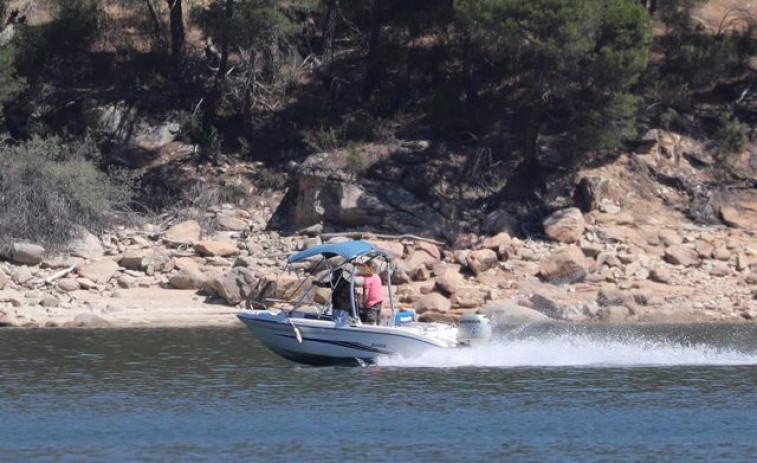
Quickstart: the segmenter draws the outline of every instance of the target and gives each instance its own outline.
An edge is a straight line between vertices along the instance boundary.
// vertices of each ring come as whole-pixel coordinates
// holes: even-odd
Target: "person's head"
[[[332,273],[332,283],[336,283],[343,279],[343,269],[341,268],[336,268]]]
[[[363,276],[369,276],[373,274],[373,270],[372,266],[368,263],[360,263],[358,264],[357,265],[358,275]]]

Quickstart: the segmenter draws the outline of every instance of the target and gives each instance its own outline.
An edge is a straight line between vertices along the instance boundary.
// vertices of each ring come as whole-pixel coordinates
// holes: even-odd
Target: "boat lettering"
[[[385,348],[387,347],[386,344],[377,343],[373,343],[372,342],[371,347],[380,348]]]
[[[482,322],[478,319],[474,319],[476,320],[461,320],[460,323],[463,324],[479,324]]]

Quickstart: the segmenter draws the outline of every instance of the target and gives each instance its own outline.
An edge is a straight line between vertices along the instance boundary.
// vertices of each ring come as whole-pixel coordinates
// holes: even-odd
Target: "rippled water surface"
[[[495,344],[484,348],[430,352],[420,359],[383,359],[379,365],[361,368],[299,366],[272,355],[243,329],[109,330],[0,330],[0,457],[4,461],[263,461],[529,461],[754,461],[757,445],[757,325],[700,325],[696,326],[583,327],[558,326],[499,330]]]

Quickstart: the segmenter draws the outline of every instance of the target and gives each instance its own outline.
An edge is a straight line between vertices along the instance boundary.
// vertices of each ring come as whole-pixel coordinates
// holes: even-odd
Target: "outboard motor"
[[[478,314],[465,314],[461,316],[458,334],[458,341],[461,345],[472,346],[486,344],[491,341],[492,335],[492,325],[490,320],[487,316]]]

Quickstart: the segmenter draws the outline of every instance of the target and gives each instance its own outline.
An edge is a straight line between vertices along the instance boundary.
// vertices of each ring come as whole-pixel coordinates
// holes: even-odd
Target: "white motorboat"
[[[409,358],[434,348],[455,348],[489,341],[491,337],[491,323],[485,315],[463,314],[459,325],[443,323],[428,323],[415,321],[413,312],[397,310],[394,301],[391,283],[393,266],[387,253],[367,242],[358,240],[339,243],[318,245],[288,256],[288,264],[310,262],[311,276],[301,281],[310,283],[301,293],[298,298],[285,308],[270,308],[263,302],[263,309],[246,309],[237,314],[239,318],[263,345],[280,356],[299,363],[315,365],[373,363],[379,356],[398,355]],[[355,264],[368,262],[381,269],[386,286],[391,317],[382,318],[379,326],[361,323],[355,296]],[[331,303],[317,304],[313,295],[314,287],[327,286],[334,290],[335,274],[349,282],[350,306],[349,317],[340,317],[340,311],[334,311]],[[313,278],[314,274],[319,274],[320,278]]]

